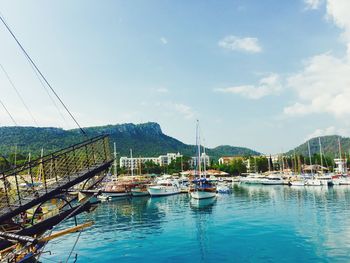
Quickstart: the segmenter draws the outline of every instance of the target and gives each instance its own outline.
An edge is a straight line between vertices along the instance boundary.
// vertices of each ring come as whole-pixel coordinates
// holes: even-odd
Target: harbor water
[[[43,254],[40,259],[41,262],[65,262],[72,248],[74,248],[69,262],[141,262],[146,263],[153,262],[350,262],[350,188],[346,186],[332,187],[303,187],[235,185],[231,194],[220,194],[216,199],[197,201],[193,200],[186,194],[154,198],[146,197],[126,198],[100,204],[96,210],[79,218],[79,224],[86,220],[94,220],[94,226],[82,232],[75,248],[74,244],[77,239],[77,233],[62,237],[49,243],[45,250],[52,252]]]

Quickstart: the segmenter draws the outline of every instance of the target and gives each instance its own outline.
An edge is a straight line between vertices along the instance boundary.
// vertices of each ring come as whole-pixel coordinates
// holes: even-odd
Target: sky
[[[208,147],[223,145],[243,146],[265,153],[276,153],[289,150],[311,137],[334,134],[350,137],[350,0],[230,0],[189,0],[150,0],[118,1],[63,0],[57,1],[35,0],[28,1],[0,0],[0,12],[25,48],[78,121],[84,127],[123,123],[142,123],[150,121],[158,122],[165,134],[194,145],[196,120],[200,120],[201,136]],[[54,96],[43,86],[28,62],[4,26],[0,23],[0,98],[19,126],[53,126],[68,129],[77,127]],[[0,126],[11,126],[15,124],[0,104]]]

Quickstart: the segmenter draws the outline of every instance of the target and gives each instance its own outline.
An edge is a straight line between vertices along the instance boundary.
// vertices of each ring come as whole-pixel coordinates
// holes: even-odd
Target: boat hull
[[[126,192],[103,192],[102,195],[99,195],[98,198],[102,200],[107,200],[120,197],[125,197],[130,195],[130,193]]]
[[[149,194],[152,196],[163,196],[172,195],[180,193],[180,189],[176,187],[160,187],[154,186],[156,187],[150,187],[147,189]]]
[[[273,180],[265,180],[261,182],[261,184],[266,185],[282,185],[284,184],[283,180],[275,180],[277,181]]]
[[[147,191],[141,191],[135,190],[131,190],[131,192],[132,196],[136,196],[134,197],[141,196],[148,196],[149,194],[149,192]]]
[[[291,186],[305,186],[305,182],[303,181],[292,181],[290,182]]]
[[[191,192],[191,197],[195,199],[207,199],[216,197],[217,194],[216,191],[205,191],[195,190]]]

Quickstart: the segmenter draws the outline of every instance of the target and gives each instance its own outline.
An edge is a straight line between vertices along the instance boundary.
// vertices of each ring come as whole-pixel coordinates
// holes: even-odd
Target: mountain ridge
[[[319,138],[320,138],[322,149],[323,154],[328,155],[332,157],[337,157],[339,156],[339,152],[338,139],[340,140],[341,147],[343,152],[349,153],[350,149],[350,138],[346,137],[343,137],[339,135],[328,135],[324,136],[320,136],[312,138],[307,140],[303,143],[293,149],[292,149],[285,153],[287,155],[293,155],[294,153],[299,154],[306,156],[308,156],[308,143],[309,141],[311,155],[318,154],[320,153]]]
[[[129,155],[129,149],[133,149],[134,156],[157,156],[171,152],[179,152],[187,156],[194,156],[196,151],[195,145],[186,144],[177,139],[163,133],[160,124],[153,122],[148,122],[139,124],[127,123],[121,124],[87,127],[83,128],[88,136],[91,137],[103,134],[109,134],[111,146],[116,141],[118,156],[125,156]],[[26,153],[30,152],[38,154],[42,148],[48,153],[82,141],[87,138],[81,135],[80,129],[65,130],[61,128],[51,127],[44,127],[16,126],[14,127],[6,126],[0,128],[0,154],[7,155],[14,151],[14,147],[16,144],[22,153]],[[221,145],[216,147],[206,149],[207,154],[215,160],[224,155],[260,155],[259,152],[243,147],[238,147],[227,145]]]

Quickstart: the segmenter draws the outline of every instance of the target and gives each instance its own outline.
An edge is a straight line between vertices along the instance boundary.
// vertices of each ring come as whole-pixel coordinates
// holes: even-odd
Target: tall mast
[[[134,170],[133,166],[133,162],[132,149],[130,149],[130,153],[131,165],[131,176],[133,176],[133,168]]]
[[[16,168],[17,164],[16,166],[17,162],[17,144],[15,144],[15,150],[14,161],[14,165]]]
[[[199,122],[197,119],[196,134],[196,141],[198,154],[197,159],[198,157],[197,163],[199,176],[201,179],[201,167],[200,150],[200,145],[199,128]]]
[[[294,150],[294,171],[296,175],[298,172],[297,173],[298,169],[298,162],[297,161],[295,149]]]
[[[183,172],[184,171],[183,168],[183,156],[181,154],[181,171]]]
[[[204,155],[203,158],[204,156],[203,165],[203,171],[205,179],[206,177],[206,155],[204,143],[203,144],[203,151]]]
[[[256,156],[254,156],[254,166],[255,174],[257,174],[258,173],[257,168]]]
[[[117,176],[117,157],[116,148],[116,144],[114,141],[114,164],[113,162],[114,170],[114,175]]]
[[[312,176],[313,176],[313,172],[312,163],[311,157],[310,144],[308,140],[308,148],[309,158],[310,162],[308,163],[310,163],[311,171]]]
[[[338,141],[339,153],[339,159],[342,159],[341,145],[340,141],[340,137],[338,137]]]
[[[319,148],[320,152],[321,166],[321,173],[323,173],[323,164],[322,149],[321,140],[319,136],[319,146],[320,150]]]

